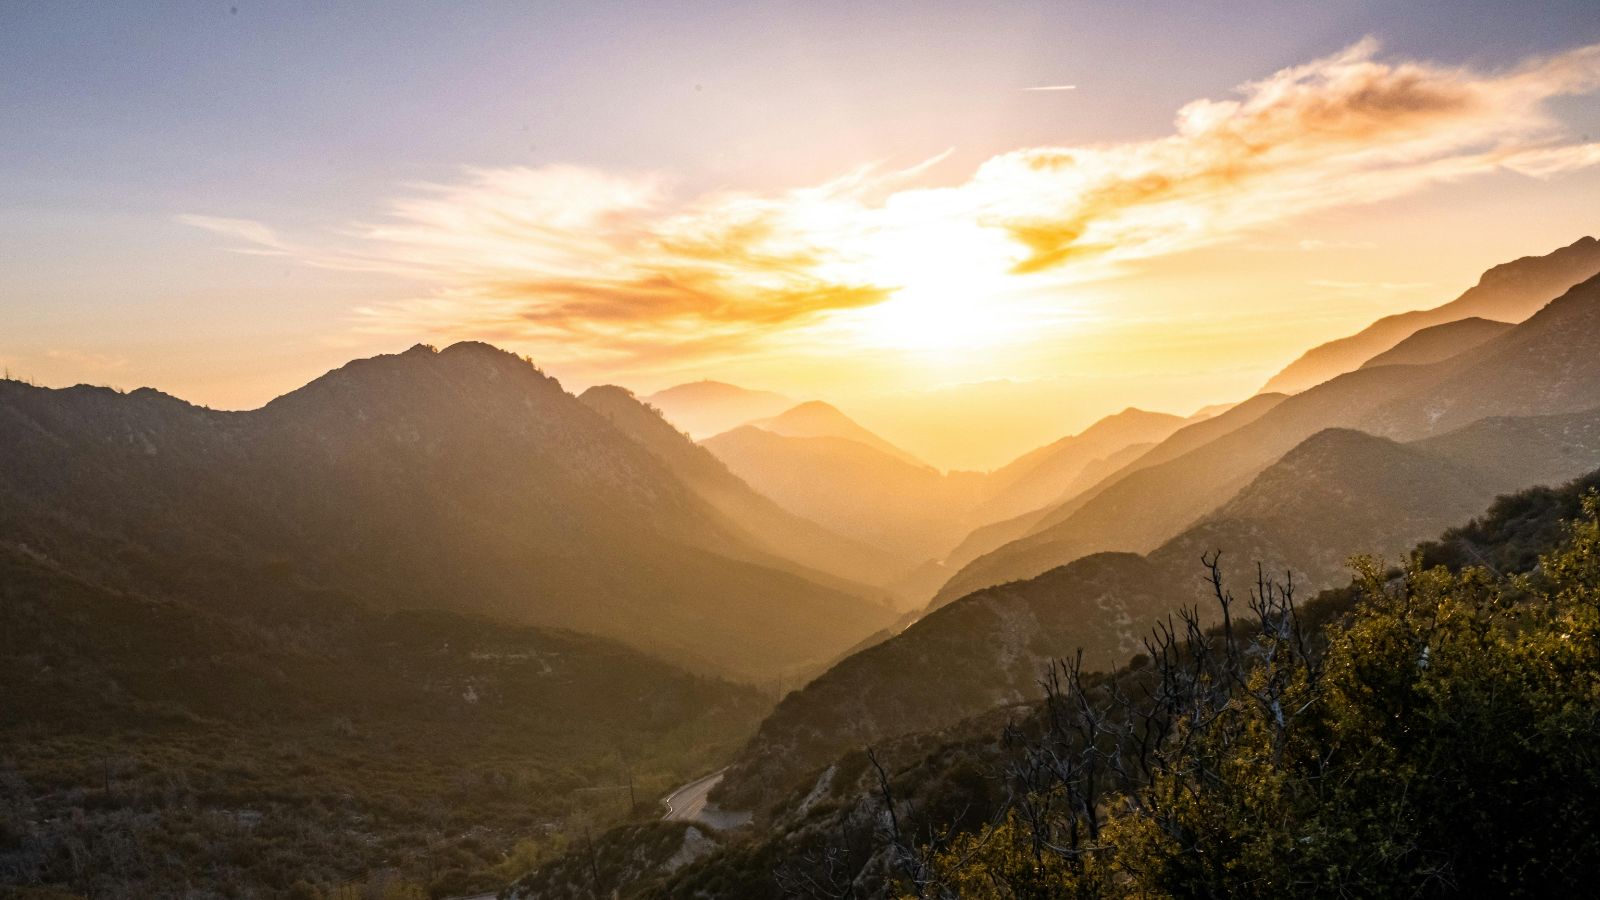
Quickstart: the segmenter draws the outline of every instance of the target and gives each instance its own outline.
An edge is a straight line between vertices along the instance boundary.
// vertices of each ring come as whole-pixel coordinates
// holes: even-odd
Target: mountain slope
[[[860,442],[836,437],[788,437],[753,426],[745,426],[704,441],[703,445],[743,480],[788,511],[821,524],[831,530],[882,549],[912,565],[935,556],[960,537],[960,514],[976,501],[982,476],[959,473],[943,474],[924,466],[911,464]]]
[[[816,523],[787,512],[737,477],[706,448],[698,445],[622,387],[596,385],[579,396],[580,401],[602,415],[620,431],[650,451],[712,507],[745,532],[773,556],[790,559],[810,569],[864,585],[884,586],[904,573],[891,555],[834,533]]]
[[[1472,349],[1512,329],[1513,324],[1474,317],[1421,329],[1390,349],[1366,361],[1360,368],[1368,368],[1387,365],[1425,365],[1441,361]]]
[[[1490,268],[1473,287],[1454,300],[1439,307],[1384,317],[1357,334],[1316,346],[1268,381],[1262,391],[1296,393],[1357,367],[1424,328],[1472,317],[1519,323],[1573,285],[1600,273],[1600,241],[1586,237],[1542,257],[1525,257]]]
[[[990,474],[985,487],[987,497],[971,515],[976,522],[993,522],[1011,518],[1061,501],[1090,464],[1121,451],[1129,445],[1160,442],[1187,423],[1179,416],[1130,408],[1099,420],[1083,431],[1032,451]]]
[[[667,420],[696,439],[715,435],[755,420],[776,415],[794,404],[792,399],[773,392],[753,390],[717,381],[705,380],[671,387],[642,398],[646,403],[660,410]]]
[[[1038,695],[1035,680],[1051,659],[1081,647],[1090,667],[1109,666],[1138,652],[1140,638],[1162,617],[1205,599],[1202,556],[1221,551],[1224,574],[1233,586],[1254,584],[1257,560],[1279,573],[1292,570],[1297,588],[1308,593],[1339,583],[1353,554],[1374,553],[1396,558],[1417,542],[1483,509],[1510,480],[1523,488],[1539,477],[1558,483],[1600,466],[1600,409],[1589,413],[1482,429],[1420,448],[1346,429],[1327,429],[1311,436],[1253,479],[1226,503],[1147,555],[1104,552],[1087,555],[1036,577],[980,590],[933,611],[894,637],[842,662],[779,704],[726,777],[723,802],[749,809],[846,750],[913,732],[940,728],[1001,705]],[[1522,473],[1486,474],[1482,461],[1507,458],[1507,452],[1486,452],[1498,439],[1535,462]]]
[[[1600,324],[1600,276],[1595,276],[1573,287],[1512,330],[1456,358],[1470,361],[1437,383],[1420,388],[1394,399],[1364,419],[1365,429],[1405,440],[1449,431],[1480,418],[1573,412],[1591,407],[1600,395]]]
[[[1403,441],[1442,433],[1487,417],[1561,414],[1591,408],[1600,394],[1600,358],[1590,349],[1600,342],[1600,275],[1575,286],[1522,323],[1476,347],[1432,364],[1365,368],[1336,377],[1283,401],[1251,424],[1160,465],[1137,471],[1080,502],[1068,515],[1042,519],[1034,532],[976,560],[952,577],[936,598],[946,600],[982,586],[1028,576],[1086,553],[1109,549],[1147,550],[1211,509],[1298,441],[1325,427],[1351,427]]]
[[[459,344],[440,352],[427,348],[352,363],[251,413],[216,413],[145,389],[125,395],[102,389],[47,390],[0,382],[0,534],[87,572],[110,572],[137,587],[200,578],[207,566],[238,556],[272,559],[292,576],[397,608],[460,609],[609,636],[693,666],[758,678],[819,663],[887,623],[890,614],[876,604],[759,562],[765,555],[650,454],[525,361],[482,344]]]
[[[434,611],[381,613],[349,597],[281,580],[282,567],[247,556],[210,561],[203,576],[217,597],[187,603],[192,584],[161,592],[133,590],[7,542],[0,542],[0,745],[6,746],[6,781],[0,788],[0,823],[8,842],[0,861],[0,884],[46,886],[39,895],[184,897],[200,882],[219,895],[275,895],[297,881],[361,893],[350,883],[382,869],[423,886],[436,877],[451,892],[491,890],[504,880],[492,868],[528,836],[529,817],[556,823],[578,809],[613,820],[628,811],[614,790],[616,746],[625,746],[641,790],[661,790],[730,753],[767,706],[755,690],[698,677],[604,639]]]
[[[927,467],[926,463],[868,430],[831,405],[821,401],[809,401],[793,407],[774,417],[754,421],[749,424],[773,433],[791,437],[832,437],[858,442],[911,465]]]

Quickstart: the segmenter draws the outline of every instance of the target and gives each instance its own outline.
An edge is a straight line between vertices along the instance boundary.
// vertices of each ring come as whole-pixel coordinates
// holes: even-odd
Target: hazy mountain
[[[1060,502],[1089,465],[1134,444],[1159,442],[1183,426],[1186,420],[1177,416],[1129,408],[1117,414],[1103,418],[1083,431],[1034,450],[990,474],[985,487],[987,498],[971,514],[977,522],[992,522],[1007,519]]]
[[[220,414],[146,389],[125,394],[94,388],[47,390],[0,382],[0,534],[79,572],[108,574],[136,589],[195,583],[209,567],[241,556],[273,562],[285,577],[348,592],[391,608],[445,608],[486,613],[514,622],[565,627],[618,639],[683,663],[758,679],[820,663],[886,624],[891,614],[876,604],[796,574],[758,547],[658,459],[528,363],[486,345],[470,343],[355,361],[253,412]]]
[[[834,437],[858,442],[909,464],[927,467],[926,463],[863,427],[831,405],[821,401],[810,401],[795,406],[774,417],[759,420],[749,423],[770,432],[791,437]]]
[[[1588,236],[1542,257],[1526,257],[1496,266],[1484,273],[1478,284],[1454,300],[1439,307],[1384,317],[1357,334],[1316,346],[1267,382],[1262,391],[1295,393],[1361,366],[1364,362],[1392,348],[1406,338],[1424,328],[1473,317],[1516,323],[1522,321],[1573,285],[1600,273],[1600,241]]]
[[[1425,365],[1448,359],[1500,335],[1511,328],[1513,324],[1474,317],[1421,329],[1388,350],[1363,363],[1361,369],[1387,365]]]
[[[932,468],[912,463],[862,443],[839,437],[790,437],[753,426],[744,426],[707,440],[702,443],[736,475],[792,513],[817,522],[838,533],[885,550],[911,565],[939,555],[960,536],[960,515],[978,499],[982,476],[969,473],[942,474]]]
[[[753,390],[717,381],[704,380],[667,388],[643,398],[645,402],[659,410],[668,421],[697,439],[717,434],[754,420],[773,416],[794,405],[794,400],[773,392]]]
[[[1158,465],[1146,466],[1040,520],[1032,533],[968,564],[937,595],[945,601],[982,586],[1028,576],[1087,553],[1108,549],[1147,550],[1214,507],[1288,448],[1323,427],[1351,427],[1403,440],[1437,434],[1488,416],[1557,414],[1589,408],[1600,393],[1600,358],[1589,350],[1600,340],[1600,280],[1600,276],[1575,286],[1538,313],[1499,336],[1434,364],[1367,367],[1332,379],[1285,400],[1251,424]],[[1160,446],[1139,461],[1139,465],[1163,452]]]
[[[1079,556],[1107,549],[1149,550],[1222,502],[1253,475],[1300,440],[1323,427],[1322,420],[1342,403],[1361,396],[1367,383],[1336,387],[1308,401],[1276,395],[1260,395],[1218,416],[1187,426],[1099,483],[1036,520],[1025,535],[967,563],[937,592],[931,604],[936,606],[986,586],[1034,575]],[[1262,432],[1264,439],[1238,438],[1244,432]],[[1291,404],[1301,409],[1279,417],[1280,409]]]
[[[946,578],[975,559],[1031,532],[1042,519],[1064,504],[1073,502],[1081,495],[1132,465],[1137,460],[1157,446],[1153,443],[1130,444],[1108,456],[1091,461],[1070,481],[1057,497],[1055,503],[976,528],[944,557],[943,566],[950,570]]]
[[[860,895],[877,896],[893,880],[896,848],[885,839],[882,771],[899,810],[898,827],[905,833],[965,836],[950,842],[983,853],[982,840],[1005,839],[989,829],[1021,806],[1021,774],[1056,760],[1038,755],[1041,735],[1080,701],[1077,692],[1069,692],[1053,705],[1036,695],[1027,702],[994,708],[960,722],[871,743],[880,771],[857,744],[801,776],[786,790],[773,783],[760,797],[758,828],[743,838],[724,842],[706,857],[681,869],[627,870],[642,881],[624,887],[623,896],[702,896],[718,893],[756,898],[790,896],[789,885],[808,882],[858,886]],[[1541,554],[1555,550],[1567,536],[1562,523],[1581,515],[1582,497],[1600,483],[1600,471],[1563,487],[1531,489],[1496,501],[1485,514],[1417,548],[1431,566],[1487,565],[1505,574],[1529,573]],[[1310,635],[1345,616],[1359,600],[1358,592],[1343,588],[1300,597],[1298,624]],[[1113,678],[1086,676],[1084,699],[1095,704],[1110,682],[1136,692],[1149,684],[1150,659],[1136,655],[1119,666]],[[631,861],[646,855],[641,849],[628,854],[613,848],[610,855]],[[1005,852],[1027,852],[1026,842],[1005,847]],[[975,867],[985,880],[996,870]],[[1070,655],[1071,645],[1057,649],[1058,656]],[[602,880],[613,874],[602,868]]]
[[[1258,560],[1280,574],[1288,570],[1305,596],[1345,580],[1349,556],[1367,552],[1395,559],[1419,541],[1483,509],[1512,480],[1521,488],[1540,478],[1559,483],[1600,465],[1600,410],[1563,417],[1481,424],[1424,444],[1405,445],[1345,428],[1316,432],[1254,478],[1223,505],[1145,556],[1111,551],[1087,555],[1028,580],[982,589],[935,610],[894,637],[843,661],[779,704],[727,776],[726,802],[751,806],[848,750],[911,732],[941,728],[994,707],[1037,696],[1036,679],[1050,660],[1081,648],[1090,667],[1111,666],[1141,650],[1140,640],[1160,617],[1205,598],[1201,556],[1219,551],[1230,584],[1253,584]],[[1519,450],[1530,463],[1520,474],[1508,464]]]
[[[903,567],[890,554],[837,534],[812,521],[787,512],[736,476],[706,448],[698,445],[624,388],[598,385],[585,391],[578,399],[608,419],[620,431],[650,451],[712,507],[750,535],[770,555],[793,560],[810,569],[864,585],[885,586],[904,574]]]
[[[1440,382],[1415,389],[1376,410],[1363,421],[1367,430],[1404,439],[1442,433],[1484,417],[1559,413],[1588,409],[1600,393],[1600,279],[1597,275],[1573,287],[1517,327],[1457,357],[1471,364],[1454,367]]]

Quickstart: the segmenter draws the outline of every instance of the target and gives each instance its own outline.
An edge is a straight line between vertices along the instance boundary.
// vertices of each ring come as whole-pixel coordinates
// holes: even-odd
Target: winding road
[[[722,769],[687,783],[666,796],[663,801],[668,809],[662,820],[693,822],[718,830],[725,830],[740,827],[751,822],[752,813],[721,810],[708,799],[709,792],[722,780],[726,770]]]

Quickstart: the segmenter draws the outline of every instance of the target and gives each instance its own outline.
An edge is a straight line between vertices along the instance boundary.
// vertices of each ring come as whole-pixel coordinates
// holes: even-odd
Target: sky
[[[571,389],[612,381],[644,393],[699,377],[827,400],[941,467],[986,468],[1129,405],[1180,413],[1246,396],[1309,346],[1356,330],[1383,314],[1448,302],[1491,265],[1600,233],[1600,22],[1592,3],[636,3],[0,3],[0,365],[42,385],[151,386],[215,408],[253,408],[354,357],[477,338],[527,354]]]

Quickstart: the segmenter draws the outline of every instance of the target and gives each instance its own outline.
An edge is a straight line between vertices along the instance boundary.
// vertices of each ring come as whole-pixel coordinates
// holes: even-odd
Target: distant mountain
[[[645,402],[659,410],[667,420],[696,439],[712,436],[755,420],[773,416],[794,405],[795,401],[778,393],[748,389],[717,381],[705,380],[667,388],[643,398]]]
[[[1364,387],[1347,385],[1325,404],[1326,392],[1309,401],[1273,394],[1256,396],[1218,416],[1184,427],[1101,482],[1035,520],[1021,537],[975,559],[956,572],[932,599],[935,607],[983,587],[1032,576],[1078,556],[1109,549],[1149,550],[1222,502],[1253,475],[1300,440],[1319,430],[1327,413],[1352,396],[1360,397]],[[1297,415],[1279,417],[1280,408],[1292,403],[1303,410]],[[1238,436],[1247,432],[1270,436],[1270,441]],[[1282,426],[1259,426],[1263,422],[1284,421]]]
[[[844,660],[778,705],[730,771],[721,791],[725,804],[751,809],[847,751],[913,732],[943,728],[996,707],[1038,697],[1037,678],[1050,661],[1082,648],[1090,668],[1110,667],[1141,651],[1140,639],[1164,616],[1205,599],[1201,556],[1221,550],[1224,574],[1235,588],[1255,582],[1257,561],[1277,572],[1291,571],[1303,598],[1348,578],[1348,557],[1367,552],[1397,559],[1415,543],[1484,509],[1511,481],[1521,488],[1540,478],[1559,483],[1600,466],[1600,413],[1599,409],[1563,417],[1487,422],[1420,444],[1406,445],[1347,429],[1328,429],[1312,435],[1254,478],[1224,504],[1145,556],[1111,551],[1087,555],[1028,580],[982,589],[935,610],[897,635]],[[1520,470],[1513,462],[1518,452],[1529,464]]]
[[[702,444],[740,478],[790,512],[819,523],[835,532],[887,551],[911,566],[936,556],[960,537],[960,515],[977,501],[983,476],[969,473],[944,474],[857,441],[839,437],[790,437],[750,424],[706,440]]]
[[[1160,442],[1183,426],[1186,420],[1177,416],[1129,408],[1117,414],[1103,418],[1083,431],[1034,450],[990,474],[985,487],[988,496],[972,513],[973,521],[992,522],[1008,519],[1070,498],[1063,497],[1090,465],[1133,444]]]
[[[881,605],[796,573],[792,563],[772,555],[675,475],[670,467],[529,363],[486,345],[467,343],[355,361],[253,412],[221,414],[145,389],[126,394],[86,387],[48,390],[0,381],[0,536],[83,574],[141,590],[172,592],[200,604],[228,604],[228,594],[206,591],[204,572],[237,559],[255,560],[291,580],[357,596],[391,609],[449,608],[610,637],[685,665],[755,679],[804,670],[830,658],[892,620]]]
[[[1572,286],[1600,272],[1600,241],[1588,236],[1542,257],[1526,257],[1496,266],[1484,273],[1478,284],[1453,301],[1432,309],[1404,313],[1382,318],[1359,333],[1314,347],[1267,382],[1262,391],[1296,393],[1352,370],[1424,328],[1473,317],[1516,323],[1522,321]]]
[[[1292,446],[1324,427],[1347,427],[1406,441],[1436,434],[1491,416],[1551,415],[1587,409],[1600,394],[1600,356],[1591,351],[1600,341],[1600,276],[1575,286],[1519,325],[1471,349],[1429,365],[1367,367],[1337,377],[1284,400],[1254,422],[1160,464],[1143,467],[1041,519],[1029,534],[971,562],[940,589],[935,602],[945,602],[983,586],[1030,576],[1088,553],[1112,549],[1147,551],[1210,511]],[[1160,446],[1140,459],[1139,464],[1163,454]]]
[[[736,476],[706,448],[697,444],[624,388],[596,385],[579,396],[580,401],[608,419],[620,431],[654,454],[713,508],[741,528],[774,557],[790,559],[810,569],[862,585],[884,587],[905,574],[904,567],[892,555],[837,534],[812,521],[787,512]]]
[[[1387,365],[1425,365],[1445,360],[1485,343],[1511,329],[1513,324],[1474,317],[1421,329],[1390,349],[1368,360],[1360,368],[1368,368]]]
[[[1405,440],[1449,431],[1480,418],[1570,412],[1590,408],[1600,394],[1600,275],[1576,285],[1515,328],[1441,365],[1464,359],[1467,364],[1454,366],[1436,383],[1420,387],[1390,401],[1365,418],[1364,429]]]
[[[926,463],[868,430],[831,405],[821,401],[810,401],[795,406],[774,417],[754,421],[749,424],[773,433],[791,437],[832,437],[858,442],[909,464],[927,467]]]

